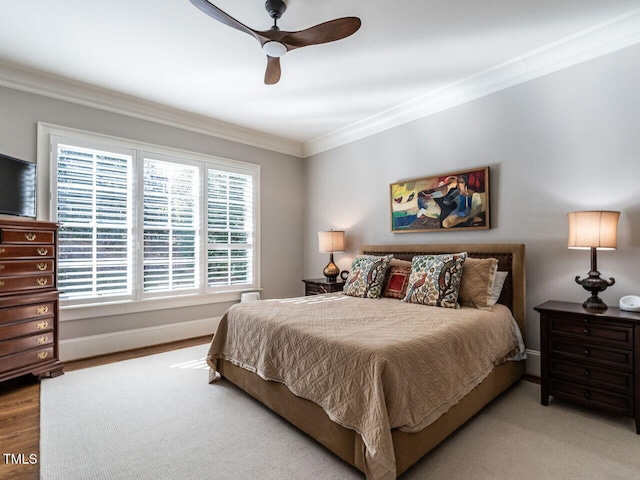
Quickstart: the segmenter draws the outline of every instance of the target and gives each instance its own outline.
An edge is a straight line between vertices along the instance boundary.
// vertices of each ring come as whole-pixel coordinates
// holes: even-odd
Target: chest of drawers
[[[541,356],[541,404],[548,405],[550,395],[634,418],[636,423],[636,431],[640,434],[640,314],[622,311],[612,306],[602,313],[588,312],[579,304],[565,302],[549,301],[535,308],[540,314]]]
[[[26,374],[58,376],[63,373],[63,363],[59,360],[58,343],[58,324],[59,302],[56,286],[56,266],[57,228],[56,224],[45,222],[0,219],[0,381]]]

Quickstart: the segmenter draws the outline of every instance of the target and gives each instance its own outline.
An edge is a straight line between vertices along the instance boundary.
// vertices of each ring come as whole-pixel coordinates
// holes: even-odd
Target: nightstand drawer
[[[573,383],[575,382],[609,391],[614,391],[623,394],[633,394],[633,377],[632,373],[612,370],[601,367],[594,367],[591,365],[559,360],[551,360],[550,375],[555,378]]]
[[[633,365],[634,355],[632,350],[628,350],[611,348],[591,344],[587,342],[578,343],[552,338],[550,342],[550,354],[552,358],[564,358],[576,360],[592,365],[596,365],[609,366],[617,368],[623,368],[628,371],[633,371]]]
[[[623,347],[632,348],[633,344],[633,329],[631,326],[616,324],[612,322],[601,322],[592,320],[587,317],[574,317],[570,320],[550,316],[550,334],[566,336],[576,338],[587,339],[591,342]]]
[[[633,415],[633,397],[604,391],[579,384],[575,384],[551,379],[550,384],[550,394],[571,400],[582,404],[596,407],[629,416]]]
[[[307,284],[306,289],[306,293],[307,295],[311,295],[329,293],[328,289],[326,289],[323,285],[317,284]]]

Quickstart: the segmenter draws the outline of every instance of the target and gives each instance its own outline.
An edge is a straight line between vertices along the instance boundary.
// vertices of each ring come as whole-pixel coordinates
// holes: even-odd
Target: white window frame
[[[76,129],[44,123],[38,123],[38,200],[37,219],[56,222],[57,210],[56,202],[57,196],[53,191],[55,176],[52,166],[58,157],[53,147],[55,141],[62,139],[62,143],[118,153],[134,151],[134,185],[139,181],[142,172],[144,155],[156,159],[178,159],[186,164],[197,165],[201,170],[201,195],[205,195],[208,168],[249,175],[253,178],[254,231],[253,242],[253,283],[249,285],[218,287],[209,287],[207,271],[207,241],[206,202],[201,203],[200,254],[201,266],[199,287],[196,292],[178,293],[169,292],[149,298],[142,294],[141,275],[142,250],[141,246],[142,238],[141,231],[142,207],[135,195],[143,195],[134,188],[134,205],[138,205],[134,213],[133,234],[138,243],[134,247],[134,285],[132,299],[111,299],[101,302],[63,301],[60,308],[65,310],[64,320],[104,316],[214,303],[237,301],[243,292],[260,290],[260,165],[151,144],[134,140],[94,133]]]

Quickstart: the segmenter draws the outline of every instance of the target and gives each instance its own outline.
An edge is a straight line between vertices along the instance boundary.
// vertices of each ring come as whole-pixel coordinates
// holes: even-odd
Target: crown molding
[[[295,156],[302,157],[303,149],[300,143],[211,118],[170,107],[81,82],[6,62],[0,60],[0,85],[16,90],[40,95],[81,105],[148,121],[255,147]]]
[[[303,156],[306,157],[326,151],[462,104],[496,92],[567,68],[625,48],[640,43],[640,8],[626,14],[594,26],[488,69],[455,83],[444,87],[335,131],[303,143]]]

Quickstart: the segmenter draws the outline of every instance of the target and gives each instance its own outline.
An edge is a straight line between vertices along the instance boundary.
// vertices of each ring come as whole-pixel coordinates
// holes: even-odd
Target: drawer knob
[[[584,351],[584,355],[586,356],[590,356],[590,349],[585,349]]]
[[[25,239],[28,241],[34,241],[36,238],[36,234],[31,232],[25,234]]]
[[[48,352],[46,351],[42,351],[37,354],[38,359],[43,360],[41,359],[45,359],[48,355]]]
[[[44,248],[38,248],[37,251],[38,255],[43,256],[47,255],[48,253],[48,249]]]
[[[46,329],[48,326],[49,325],[47,321],[42,321],[37,323],[37,329],[39,330]]]
[[[584,393],[584,397],[588,399],[592,398],[591,397],[591,392],[589,391],[585,391]]]
[[[0,248],[0,254],[4,254],[6,252],[5,248]]]
[[[36,267],[39,271],[43,271],[47,270],[48,266],[46,263],[38,263],[36,266]]]
[[[37,339],[37,344],[41,345],[47,342],[48,338],[47,336],[42,336]]]
[[[585,335],[589,335],[590,333],[590,329],[586,328],[583,331],[583,332]]]
[[[591,372],[589,370],[585,370],[584,372],[584,376],[588,378],[591,376]]]
[[[41,277],[43,278],[38,278],[36,281],[39,286],[43,286],[47,285],[49,279]]]
[[[40,315],[48,313],[49,310],[48,306],[40,306],[42,307],[37,307],[36,312],[36,313]]]

